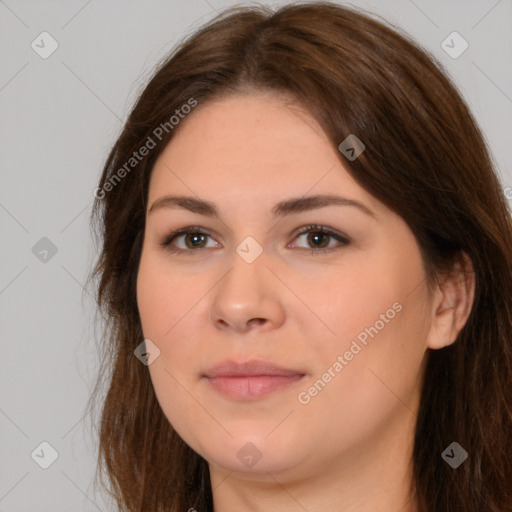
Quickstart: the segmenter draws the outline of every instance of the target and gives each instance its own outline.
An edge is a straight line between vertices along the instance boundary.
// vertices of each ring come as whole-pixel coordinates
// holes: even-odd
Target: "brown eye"
[[[204,240],[206,235],[202,233],[186,233],[182,236],[184,236],[185,243],[187,247],[192,249],[197,248],[202,248],[203,246]],[[190,240],[190,244],[188,243]]]
[[[210,235],[204,232],[198,227],[188,227],[173,232],[166,237],[160,244],[166,248],[169,252],[186,253],[190,254],[195,252],[199,249],[205,249],[206,248],[207,239],[212,237]],[[185,244],[180,247],[176,242],[182,239]]]
[[[209,234],[205,232],[199,227],[187,227],[173,232],[166,237],[160,244],[166,248],[169,252],[174,253],[189,254],[198,253],[200,249],[214,248],[215,246],[207,247],[208,238],[213,239]],[[299,248],[309,250],[313,253],[319,254],[345,246],[351,243],[349,238],[328,228],[316,225],[304,226],[295,238],[295,241],[305,234],[308,247],[297,247]],[[181,247],[177,243],[180,239],[183,241]],[[337,244],[331,244],[332,241],[337,241]]]
[[[350,240],[346,237],[327,228],[320,226],[309,225],[303,228],[296,238],[297,241],[301,236],[306,235],[306,241],[309,247],[303,247],[304,249],[308,249],[314,252],[320,252],[338,248],[349,244]],[[330,243],[333,239],[339,243],[330,246]]]
[[[308,233],[307,239],[308,243],[310,243],[318,248],[324,248],[328,246],[331,235],[325,233],[320,231],[313,231]]]

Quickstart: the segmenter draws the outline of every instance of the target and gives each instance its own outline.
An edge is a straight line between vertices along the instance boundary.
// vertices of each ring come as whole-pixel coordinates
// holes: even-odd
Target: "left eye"
[[[297,239],[305,235],[307,243],[310,243],[314,246],[305,249],[311,249],[314,251],[319,249],[322,250],[335,248],[341,246],[347,245],[351,242],[348,238],[330,230],[330,229],[319,226],[308,226],[299,233]],[[336,246],[329,246],[329,242],[333,239],[340,243]]]
[[[198,227],[188,227],[173,232],[167,236],[161,244],[171,252],[182,253],[198,252],[194,250],[208,248],[204,245],[207,238],[211,238],[210,235],[204,232]],[[306,235],[307,243],[313,244],[310,247],[302,248],[314,252],[319,252],[338,248],[350,244],[349,238],[322,226],[311,225],[303,228],[296,236],[294,240]],[[185,242],[185,247],[178,247],[173,243],[182,238]],[[328,243],[333,239],[337,240],[339,245],[332,246]]]

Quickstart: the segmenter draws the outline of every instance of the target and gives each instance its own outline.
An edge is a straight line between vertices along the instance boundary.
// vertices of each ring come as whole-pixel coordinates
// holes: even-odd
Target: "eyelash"
[[[338,249],[350,244],[351,240],[347,237],[339,234],[323,226],[317,225],[308,225],[300,229],[295,238],[297,238],[301,235],[312,231],[316,233],[322,233],[337,240],[341,245],[335,247],[331,247],[315,249],[301,249],[308,251],[313,255],[318,255],[318,253],[323,253]],[[191,234],[210,236],[210,235],[197,226],[190,226],[175,231],[166,236],[167,237],[159,244],[167,249],[166,250],[172,253],[178,253],[190,255],[193,253],[206,248],[190,249],[179,249],[172,246],[171,243],[177,238],[182,235]]]

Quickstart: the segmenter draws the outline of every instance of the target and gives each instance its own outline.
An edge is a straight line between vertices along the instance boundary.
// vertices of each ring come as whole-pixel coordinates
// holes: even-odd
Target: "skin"
[[[470,276],[463,280],[447,277],[429,297],[418,243],[405,221],[357,184],[344,167],[344,158],[306,111],[279,96],[264,93],[235,95],[199,106],[182,122],[174,137],[156,161],[150,181],[148,205],[165,195],[187,195],[214,202],[220,213],[219,220],[178,208],[160,208],[148,213],[137,284],[137,297],[144,335],[160,349],[160,355],[148,367],[161,410],[186,443],[209,463],[215,511],[278,511],[404,512],[417,510],[414,497],[409,496],[412,444],[427,347],[436,350],[453,342],[468,317],[475,288]],[[233,400],[216,392],[202,375],[209,367],[226,359],[262,359],[305,373],[302,380],[254,401]],[[286,198],[332,193],[359,201],[374,213],[373,217],[352,206],[330,206],[273,219],[272,206]],[[397,302],[402,308],[379,330],[339,372],[305,404],[297,399],[325,374],[364,329],[374,325]],[[322,241],[296,231],[310,224],[320,224],[351,239],[347,246],[330,237]],[[198,225],[207,237],[179,236],[172,245],[189,253],[173,253],[160,244],[173,230]],[[248,235],[255,239],[263,252],[250,264],[235,251]],[[262,456],[251,468],[243,464],[236,454],[250,441]]]

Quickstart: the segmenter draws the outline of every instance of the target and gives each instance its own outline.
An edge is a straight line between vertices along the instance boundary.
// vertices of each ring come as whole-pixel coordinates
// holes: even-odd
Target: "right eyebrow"
[[[361,202],[352,199],[334,195],[314,195],[287,199],[276,204],[272,210],[272,214],[277,217],[283,217],[292,214],[299,213],[333,205],[354,207],[369,216],[376,218],[376,214]],[[180,196],[166,195],[155,200],[149,209],[148,214],[163,208],[181,208],[205,216],[219,218],[219,213],[216,205],[212,202],[190,196]]]

